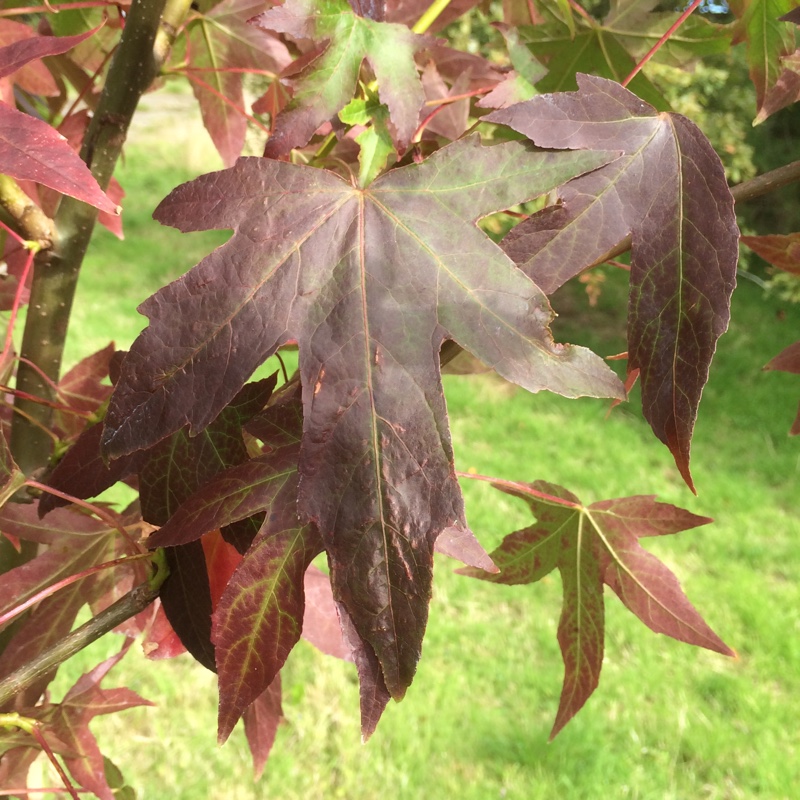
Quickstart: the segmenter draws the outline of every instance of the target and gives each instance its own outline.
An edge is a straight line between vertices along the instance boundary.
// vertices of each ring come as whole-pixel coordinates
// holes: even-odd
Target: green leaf
[[[780,21],[779,18],[792,10],[796,5],[795,0],[735,0],[731,5],[731,9],[738,19],[735,29],[733,43],[745,42],[750,75],[756,90],[757,108],[760,116],[769,92],[776,84],[783,71],[781,58],[792,54],[795,49],[795,26],[790,22]]]
[[[277,118],[264,155],[275,158],[306,144],[319,126],[329,120],[349,102],[356,88],[362,63],[366,58],[375,75],[381,100],[388,107],[395,131],[394,142],[399,153],[405,151],[416,128],[424,97],[413,55],[431,42],[428,38],[414,34],[406,26],[375,21],[355,14],[347,0],[288,0],[283,5],[270,9],[254,19],[255,23],[265,29],[328,43],[321,55],[309,64],[293,82],[295,89],[293,100]]]
[[[369,125],[354,139],[360,145],[359,160],[359,186],[366,188],[385,168],[389,157],[396,152],[387,123],[389,116],[388,109],[372,95],[366,99],[353,99],[339,114],[340,121],[348,125]]]
[[[520,30],[521,35],[535,55],[546,64],[549,74],[535,85],[539,93],[573,90],[576,86],[576,75],[580,73],[591,74],[621,83],[626,79],[638,62],[679,17],[678,13],[652,13],[657,0],[616,0],[611,3],[609,14],[602,23],[579,15],[574,17],[576,28],[573,32],[558,15],[544,7],[545,24]],[[731,35],[726,27],[712,24],[699,15],[692,15],[669,39],[654,56],[655,60],[683,67],[700,57],[727,52]],[[640,71],[629,84],[630,90],[659,110],[668,110],[668,103],[647,77]]]

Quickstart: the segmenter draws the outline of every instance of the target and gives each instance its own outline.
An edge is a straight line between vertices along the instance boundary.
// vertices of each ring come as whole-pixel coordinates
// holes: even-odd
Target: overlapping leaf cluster
[[[709,521],[642,495],[585,505],[561,486],[499,482],[498,487],[527,501],[537,521],[487,556],[466,523],[441,380],[441,364],[463,349],[507,379],[529,390],[624,400],[625,386],[600,357],[582,348],[553,341],[549,294],[588,268],[631,249],[627,384],[640,376],[644,414],[692,489],[689,447],[717,339],[726,330],[735,278],[738,231],[722,165],[701,131],[669,109],[645,70],[620,85],[679,16],[655,11],[653,0],[615,0],[601,21],[565,2],[507,3],[498,29],[508,55],[502,66],[429,35],[477,4],[456,0],[434,21],[426,3],[294,0],[268,7],[254,0],[188,3],[163,77],[188,77],[208,132],[227,168],[178,187],[157,207],[155,219],[184,231],[231,229],[230,240],[140,307],[150,323],[126,355],[108,349],[88,359],[59,382],[51,428],[58,447],[46,474],[49,493],[32,505],[4,504],[0,529],[7,543],[39,552],[3,576],[11,589],[0,615],[77,572],[93,573],[36,606],[2,648],[0,672],[9,672],[65,634],[86,601],[96,613],[145,577],[142,566],[111,579],[97,566],[123,555],[162,548],[171,573],[161,588],[160,605],[127,625],[154,658],[187,651],[220,677],[219,739],[224,740],[242,716],[258,772],[263,768],[281,718],[280,671],[301,634],[329,654],[354,661],[360,678],[363,733],[371,735],[389,698],[401,699],[414,678],[427,621],[435,549],[465,561],[467,574],[494,582],[528,584],[558,568],[565,593],[559,635],[566,675],[553,735],[581,708],[598,683],[604,644],[603,585],[656,632],[731,655],[684,596],[674,575],[639,545],[639,538],[686,530]],[[0,171],[21,183],[36,210],[52,216],[62,192],[113,213],[122,188],[102,193],[77,155],[123,18],[100,27],[101,11],[69,9],[58,15],[54,36],[0,19]],[[679,67],[743,41],[758,94],[757,121],[798,98],[790,0],[750,0],[731,5],[738,21],[723,27],[693,14],[654,56]],[[92,716],[145,702],[125,690],[102,690],[99,683],[121,654],[82,678],[60,703],[37,704],[51,675],[20,693],[14,708],[35,722],[80,787],[106,799],[116,786],[87,725]],[[0,735],[0,786],[22,785],[41,743],[18,731]],[[123,513],[58,506],[94,497],[121,480],[138,488],[140,501]],[[791,237],[746,242],[783,269],[795,270],[796,240]],[[298,372],[250,382],[254,372],[275,354],[297,349]],[[2,436],[3,501],[26,484]],[[800,373],[796,344],[767,366]],[[479,226],[506,228],[525,217],[498,245]],[[265,156],[238,157],[260,131]],[[55,122],[69,141],[23,107]],[[328,574],[311,563],[324,552]]]

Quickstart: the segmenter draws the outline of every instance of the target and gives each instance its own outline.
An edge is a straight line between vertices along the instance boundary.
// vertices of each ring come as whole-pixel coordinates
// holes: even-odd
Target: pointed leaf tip
[[[695,491],[689,467],[691,442],[701,396],[719,337],[726,331],[730,315],[730,300],[736,281],[738,234],[733,201],[721,161],[702,132],[686,118],[673,113],[660,113],[612,80],[578,74],[579,91],[541,95],[529,101],[491,114],[487,119],[505,124],[524,134],[540,147],[599,148],[613,144],[624,149],[624,155],[606,166],[569,182],[560,191],[561,206],[547,208],[518,225],[503,241],[503,249],[547,294],[604,257],[630,234],[632,240],[631,281],[628,322],[629,370],[640,369],[643,412],[657,438],[668,446],[687,485]]]

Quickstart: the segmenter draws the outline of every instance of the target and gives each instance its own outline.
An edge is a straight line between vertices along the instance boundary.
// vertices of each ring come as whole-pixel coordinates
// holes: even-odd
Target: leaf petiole
[[[419,34],[425,33],[450,3],[450,0],[435,0],[422,15],[412,28],[413,32]]]

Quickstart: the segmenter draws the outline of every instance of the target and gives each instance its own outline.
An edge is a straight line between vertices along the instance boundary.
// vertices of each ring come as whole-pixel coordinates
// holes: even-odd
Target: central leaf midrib
[[[379,445],[378,416],[374,394],[371,344],[372,340],[369,319],[366,285],[367,274],[365,192],[360,192],[358,196],[359,208],[359,266],[361,290],[362,322],[364,333],[365,380],[370,404],[370,420],[376,492],[379,513],[380,527],[384,550],[383,564],[385,571],[388,590],[387,605],[391,622],[392,645],[394,649],[399,677],[402,671],[400,661],[399,641],[393,604],[393,587],[389,565],[390,543],[387,536],[388,525],[385,516],[382,470],[382,452]]]

